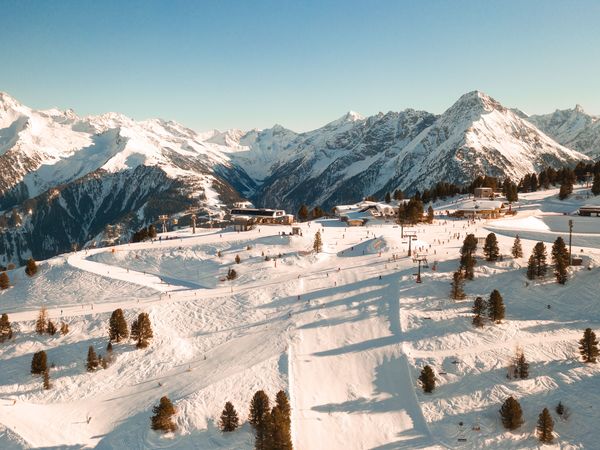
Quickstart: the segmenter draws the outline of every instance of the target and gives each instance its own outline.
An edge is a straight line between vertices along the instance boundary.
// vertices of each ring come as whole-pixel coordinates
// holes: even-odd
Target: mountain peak
[[[585,114],[586,113],[584,109],[580,104],[576,104],[574,110],[574,112]]]

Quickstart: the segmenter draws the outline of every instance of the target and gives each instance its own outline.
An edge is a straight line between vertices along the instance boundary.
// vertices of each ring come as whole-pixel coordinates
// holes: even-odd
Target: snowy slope
[[[217,230],[194,235],[188,229],[168,234],[171,239],[78,252],[41,262],[39,274],[29,279],[21,268],[8,272],[14,286],[0,293],[0,303],[16,328],[16,337],[0,346],[0,448],[94,448],[253,449],[253,436],[246,417],[253,392],[263,388],[271,397],[281,388],[290,394],[294,448],[373,449],[457,448],[539,449],[534,433],[537,417],[543,407],[549,407],[555,421],[556,442],[547,448],[595,449],[600,367],[579,360],[576,344],[586,326],[598,331],[597,280],[600,263],[600,228],[591,226],[589,218],[570,217],[575,221],[574,247],[590,267],[572,268],[566,287],[554,283],[551,275],[542,281],[526,282],[524,266],[536,240],[553,241],[547,232],[563,233],[555,190],[522,195],[514,219],[469,222],[438,216],[432,225],[418,225],[413,248],[429,257],[429,268],[423,269],[423,283],[415,284],[414,265],[394,223],[374,222],[367,227],[347,228],[334,219],[301,224],[303,236],[281,236],[289,227],[267,226],[245,233]],[[524,258],[485,263],[479,250],[475,280],[466,283],[467,300],[455,302],[448,299],[450,279],[458,265],[459,247],[467,232],[481,236],[496,228],[502,254],[507,255],[513,241],[511,227],[522,233]],[[115,345],[116,360],[108,369],[87,373],[84,360],[89,345],[104,354],[108,316],[119,306],[129,322],[141,311],[149,312],[155,334],[149,349],[135,350],[131,341]],[[477,329],[471,325],[471,307],[474,296],[486,296],[497,287],[506,303],[506,320]],[[163,437],[149,429],[151,410],[163,394],[176,403],[178,432]],[[506,432],[499,421],[498,408],[510,394],[519,398],[526,422],[517,431]],[[33,330],[36,312],[43,303],[55,322],[68,322],[71,331],[65,336],[37,336]],[[54,388],[44,392],[39,378],[28,374],[32,353],[44,349],[55,366],[49,371]],[[237,432],[223,435],[216,427],[224,402],[232,400],[244,424]],[[517,347],[522,347],[531,366],[528,379],[507,379],[505,370]],[[432,366],[438,380],[433,394],[424,394],[415,380],[424,364]],[[323,234],[324,250],[319,256],[308,252],[317,229]],[[574,210],[587,191],[578,187],[573,198],[559,204]],[[560,419],[553,410],[560,400],[572,411],[569,420]],[[233,282],[220,281],[232,266],[241,276]],[[440,204],[439,213],[453,206]],[[263,255],[281,257],[267,261]]]

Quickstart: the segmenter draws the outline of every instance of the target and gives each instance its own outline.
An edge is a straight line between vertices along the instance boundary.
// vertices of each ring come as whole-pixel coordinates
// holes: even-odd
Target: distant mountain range
[[[30,109],[5,93],[0,93],[0,264],[21,262],[31,255],[40,259],[89,243],[129,237],[133,231],[156,220],[159,214],[180,214],[193,206],[200,217],[222,217],[231,203],[244,197],[261,206],[283,207],[293,212],[303,203],[329,208],[335,204],[356,201],[367,195],[382,196],[399,188],[409,193],[429,187],[439,181],[465,183],[480,174],[518,178],[549,165],[557,167],[600,156],[600,121],[579,108],[533,117],[505,107],[479,91],[467,93],[441,115],[409,109],[364,118],[353,111],[316,130],[298,134],[279,125],[263,130],[197,133],[175,122],[156,119],[138,122],[120,114],[110,113],[99,116],[79,117],[72,111]]]

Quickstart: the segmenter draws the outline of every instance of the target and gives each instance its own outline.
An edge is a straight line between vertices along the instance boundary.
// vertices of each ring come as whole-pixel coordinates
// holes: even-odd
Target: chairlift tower
[[[197,233],[196,232],[196,221],[197,217],[195,213],[192,213],[191,216],[192,226],[193,230],[193,234]]]
[[[408,250],[408,255],[406,256],[411,257],[412,255],[412,240],[416,240],[416,231],[410,230],[406,230],[403,234],[404,234],[404,236],[408,238],[409,249]]]
[[[162,224],[162,233],[166,233],[167,232],[167,228],[166,224],[169,217],[167,216],[169,215],[160,215],[159,218]]]
[[[427,256],[423,254],[416,254],[414,258],[413,257],[413,262],[417,263],[418,265],[418,271],[417,276],[416,283],[422,283],[421,276],[421,265],[423,265],[423,267],[428,267]]]

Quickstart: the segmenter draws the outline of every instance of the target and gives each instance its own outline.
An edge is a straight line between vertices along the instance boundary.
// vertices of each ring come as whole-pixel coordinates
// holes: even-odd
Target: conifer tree
[[[49,390],[51,387],[50,379],[49,376],[49,372],[48,368],[46,368],[43,373],[43,387],[45,390]]]
[[[154,415],[151,418],[151,428],[156,431],[161,431],[165,433],[170,432],[174,432],[177,428],[176,424],[174,423],[172,419],[176,412],[176,409],[168,397],[163,396],[160,400],[158,405],[153,407],[153,411]]]
[[[317,231],[315,235],[313,246],[314,251],[317,253],[321,252],[322,250],[323,245],[320,231]]]
[[[157,237],[157,233],[156,228],[152,223],[148,228],[148,238],[149,236],[152,240],[153,239]]]
[[[573,185],[569,181],[565,181],[567,182],[562,183],[559,190],[559,199],[562,200],[566,199],[573,191]]]
[[[429,365],[426,365],[422,370],[420,375],[418,379],[419,379],[423,388],[424,392],[431,393],[435,388],[435,377],[433,371]]]
[[[271,450],[272,446],[272,420],[270,411],[266,411],[263,417],[263,421],[255,428],[255,450]]]
[[[515,238],[511,251],[513,257],[516,258],[521,258],[523,255],[522,247],[520,237],[517,235]]]
[[[288,398],[284,391],[279,391],[276,395],[276,404],[271,412],[271,448],[279,450],[292,450],[291,425],[291,410]]]
[[[596,196],[600,194],[600,172],[595,172],[594,174],[593,181],[591,189],[592,194]]]
[[[0,275],[0,290],[5,290],[9,288],[10,286],[10,280],[6,272],[1,272]]]
[[[37,265],[34,259],[30,257],[26,264],[25,272],[28,276],[32,277],[36,274],[38,270]]]
[[[543,242],[538,242],[534,247],[532,254],[529,259],[528,263],[527,272],[527,277],[530,279],[541,278],[545,276],[547,271],[547,260],[546,247]]]
[[[557,237],[553,245],[551,253],[554,266],[554,272],[556,279],[559,284],[565,284],[567,280],[568,276],[567,269],[569,265],[569,254],[566,246],[562,237]]]
[[[510,430],[514,430],[520,427],[523,423],[521,406],[517,400],[510,396],[503,404],[500,411],[502,422],[505,428]]]
[[[45,307],[42,307],[39,312],[38,317],[36,321],[35,330],[37,334],[44,334],[47,330],[47,321],[48,323],[47,311]]]
[[[69,327],[67,323],[63,322],[62,321],[60,331],[62,335],[66,335],[69,331]]]
[[[307,206],[307,205],[302,204],[298,212],[298,217],[300,221],[306,221],[308,218],[309,214],[309,210]]]
[[[547,408],[544,408],[542,412],[539,416],[537,426],[537,432],[540,442],[545,443],[551,443],[553,440],[553,432],[554,422]]]
[[[496,261],[499,257],[499,249],[497,239],[495,233],[489,233],[486,238],[484,246],[483,251],[487,261]]]
[[[139,332],[138,320],[137,318],[132,321],[132,322],[130,330],[131,330],[130,334],[130,338],[133,340],[137,341],[138,340]]]
[[[6,313],[3,313],[1,317],[0,318],[0,343],[1,343],[12,338],[13,337],[12,326]]]
[[[42,374],[47,368],[47,356],[45,351],[39,351],[35,352],[32,358],[31,369],[31,374]]]
[[[505,307],[503,303],[503,299],[498,290],[493,290],[490,296],[488,303],[488,315],[491,320],[495,322],[500,322],[505,316]]]
[[[516,356],[515,361],[515,368],[516,376],[522,379],[528,378],[529,374],[528,372],[529,366],[526,360],[523,350],[519,349]]]
[[[90,345],[88,349],[86,368],[87,371],[90,372],[96,370],[99,364],[99,361],[93,346]]]
[[[251,401],[249,419],[249,423],[255,428],[264,421],[264,416],[269,410],[269,400],[267,394],[262,390],[258,390],[254,395]]]
[[[55,335],[57,331],[57,329],[54,323],[50,320],[48,320],[47,328],[46,330],[49,335]]]
[[[460,251],[461,256],[460,261],[460,265],[461,269],[464,273],[464,278],[470,280],[474,279],[475,253],[477,245],[477,239],[472,233],[466,236],[463,242],[463,245]]]
[[[479,328],[483,327],[483,320],[482,316],[486,310],[486,306],[485,302],[482,297],[479,296],[475,298],[474,303],[472,309],[474,316],[472,322],[474,326]]]
[[[123,310],[119,308],[114,311],[111,315],[109,322],[109,340],[112,341],[118,342],[129,337],[129,332],[125,318],[123,312]]]
[[[434,211],[431,205],[428,207],[427,214],[427,223],[431,224],[432,222],[433,224],[434,216]]]
[[[579,347],[580,353],[585,363],[595,363],[598,355],[598,341],[595,334],[590,328],[586,328],[583,338],[579,342],[580,346]]]
[[[135,323],[135,336],[134,333],[134,325],[132,325],[132,338],[137,340],[136,348],[146,348],[149,344],[149,340],[153,337],[153,333],[150,320],[148,313],[140,313]]]
[[[239,418],[235,409],[231,402],[226,402],[224,409],[220,417],[220,427],[223,432],[231,432],[235,430],[239,425]]]
[[[270,444],[269,448],[275,450],[292,450],[293,446],[292,445],[291,430],[288,419],[283,411],[276,405],[272,410],[270,416]]]
[[[388,192],[386,192],[385,197],[385,203],[389,204],[391,201],[391,194]]]
[[[465,299],[464,287],[463,289],[464,283],[464,279],[462,274],[460,270],[455,272],[454,271],[451,287],[451,298],[455,300]]]
[[[236,264],[240,264],[241,260],[239,255],[236,254],[235,261]]]

